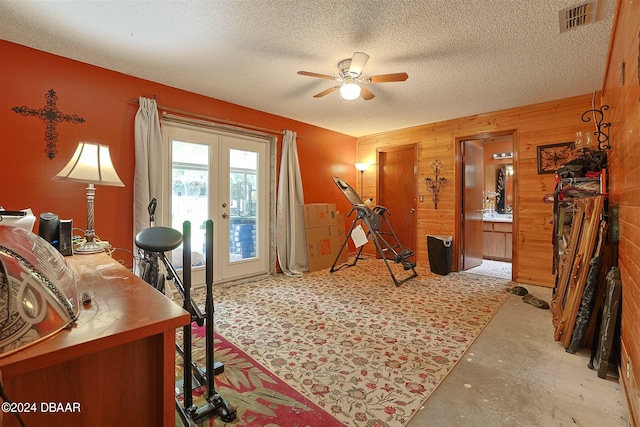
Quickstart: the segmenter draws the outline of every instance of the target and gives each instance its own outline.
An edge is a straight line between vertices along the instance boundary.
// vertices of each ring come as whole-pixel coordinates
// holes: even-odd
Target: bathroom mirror
[[[489,203],[493,205],[493,209],[499,213],[507,213],[511,212],[513,205],[513,164],[491,164],[485,166],[485,197],[489,196]],[[496,194],[500,195],[499,199]]]

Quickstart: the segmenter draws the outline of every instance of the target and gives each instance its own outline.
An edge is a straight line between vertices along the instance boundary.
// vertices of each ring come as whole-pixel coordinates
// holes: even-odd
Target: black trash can
[[[452,249],[451,245],[452,241],[452,236],[441,236],[427,235],[427,239],[428,255],[431,272],[441,275],[446,275],[451,272],[452,256]]]

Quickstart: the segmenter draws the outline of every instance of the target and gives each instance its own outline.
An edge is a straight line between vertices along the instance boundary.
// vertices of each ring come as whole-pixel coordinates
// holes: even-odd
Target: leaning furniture
[[[183,346],[176,345],[177,350],[181,354],[184,366],[182,387],[183,403],[175,396],[176,407],[184,425],[187,427],[217,413],[224,422],[231,422],[236,417],[236,409],[216,391],[213,377],[224,369],[221,364],[216,365],[214,359],[214,311],[212,290],[213,278],[213,220],[206,220],[206,288],[205,313],[203,314],[191,297],[191,225],[189,221],[183,222],[183,235],[170,227],[150,227],[138,233],[135,239],[136,246],[145,251],[158,254],[168,272],[183,300],[183,308],[191,314],[191,320],[199,325],[205,324],[206,371],[199,368],[192,360],[192,325],[188,322],[183,328]],[[182,281],[165,253],[178,247],[183,243],[183,276]],[[194,376],[195,378],[195,388],[206,384],[205,404],[198,408],[193,402]]]
[[[382,206],[368,207],[354,189],[345,181],[338,177],[333,177],[334,182],[353,206],[347,215],[350,216],[355,211],[356,215],[334,262],[329,272],[334,272],[345,266],[355,266],[361,255],[365,245],[361,245],[354,260],[351,264],[346,264],[336,267],[343,250],[347,247],[349,238],[358,225],[364,224],[367,230],[366,237],[373,242],[379,255],[383,259],[395,285],[399,286],[411,279],[417,277],[417,273],[415,269],[416,263],[410,259],[414,254],[413,250],[403,248],[391,226],[387,217],[390,213],[388,209]],[[389,260],[402,265],[405,271],[411,271],[410,275],[399,280],[391,267]]]

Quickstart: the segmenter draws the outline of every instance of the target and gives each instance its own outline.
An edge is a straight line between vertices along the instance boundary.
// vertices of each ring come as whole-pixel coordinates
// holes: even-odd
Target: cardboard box
[[[344,222],[344,215],[336,211],[336,205],[328,203],[304,204],[304,215],[309,271],[315,271],[331,267],[335,261],[345,237]],[[342,252],[339,262],[340,264],[347,261],[348,248]]]
[[[341,245],[345,242],[346,235],[345,222],[345,214],[341,212],[336,212],[336,221],[338,237],[338,246]],[[338,261],[338,264],[342,264],[347,262],[348,260],[349,245],[347,245],[343,250]],[[337,249],[340,250],[340,246]]]
[[[310,272],[332,267],[336,258],[342,242],[339,242],[338,233],[338,227],[335,223],[334,225],[314,227],[310,227],[305,230],[306,234],[308,263]]]
[[[336,221],[336,204],[318,203],[306,204],[303,206],[304,210],[304,214],[305,228],[324,226],[335,225]]]

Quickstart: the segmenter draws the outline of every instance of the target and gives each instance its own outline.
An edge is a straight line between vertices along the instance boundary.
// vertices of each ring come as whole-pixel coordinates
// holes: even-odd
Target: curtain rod
[[[209,121],[216,123],[230,125],[264,132],[277,135],[282,135],[284,132],[284,130],[278,131],[270,129],[254,126],[232,121],[221,119],[215,118],[186,111],[163,106],[157,104],[157,108],[166,112],[174,113],[184,115],[189,117],[196,118]],[[132,98],[128,101],[133,104],[139,104],[139,100]]]

